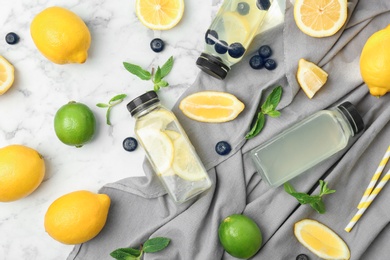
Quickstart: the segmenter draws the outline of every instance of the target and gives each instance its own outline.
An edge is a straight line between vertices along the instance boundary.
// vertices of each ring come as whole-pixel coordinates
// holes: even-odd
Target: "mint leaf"
[[[146,241],[143,245],[143,251],[146,253],[154,253],[162,250],[167,247],[170,242],[170,240],[169,238],[161,237],[156,237]]]
[[[140,259],[141,254],[142,256],[142,251],[137,249],[131,248],[119,248],[110,253],[111,254],[109,255],[118,260],[133,260]]]
[[[126,70],[127,70],[131,73],[135,75],[141,79],[144,80],[150,80],[151,78],[151,73],[148,71],[141,68],[140,66],[125,62],[123,62],[123,64]]]
[[[279,86],[275,88],[274,88],[272,92],[267,96],[266,100],[260,108],[260,112],[258,113],[256,121],[249,132],[247,133],[245,137],[246,139],[250,139],[254,137],[260,133],[264,126],[265,122],[265,115],[269,115],[271,117],[276,118],[274,117],[279,117],[281,113],[275,109],[279,103],[281,98],[282,92],[282,88],[283,87]]]
[[[110,106],[107,104],[101,103],[96,104],[97,107],[104,108],[105,108]]]
[[[162,77],[161,72],[161,68],[158,66],[157,70],[154,76],[153,82],[155,83],[159,83],[161,81]]]
[[[302,193],[296,192],[293,186],[287,182],[284,185],[284,190],[289,194],[297,199],[300,204],[308,204],[320,214],[324,214],[326,211],[324,202],[322,200],[322,196],[326,194],[330,194],[335,192],[335,190],[331,190],[327,188],[327,183],[321,180],[320,181],[320,194],[318,195],[309,195],[305,193]]]
[[[169,86],[168,82],[164,81],[166,80],[161,80],[157,85],[160,87],[165,87]]]
[[[171,70],[173,66],[173,56],[171,56],[165,63],[161,68],[161,79],[168,75]]]
[[[259,111],[256,122],[255,123],[250,131],[245,137],[246,139],[250,139],[254,137],[260,133],[260,132],[263,128],[265,124],[265,117],[263,113]]]
[[[110,116],[111,111],[114,106],[122,102],[127,96],[126,94],[120,94],[115,96],[109,100],[108,104],[100,103],[96,104],[97,107],[103,108],[107,108],[106,115],[106,123],[107,125],[111,125]]]
[[[128,96],[125,94],[120,94],[118,95],[117,95],[110,99],[109,104],[113,103],[114,102],[119,100],[120,102],[124,101],[122,100]]]

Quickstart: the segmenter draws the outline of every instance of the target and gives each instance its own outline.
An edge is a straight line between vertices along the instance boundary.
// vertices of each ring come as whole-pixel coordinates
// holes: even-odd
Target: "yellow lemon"
[[[202,91],[190,95],[184,98],[180,103],[179,107],[184,114],[188,117],[194,120],[202,122],[208,122],[217,123],[230,121],[234,119],[242,112],[245,107],[245,105],[233,95],[229,93],[224,92],[210,91]]]
[[[49,207],[45,215],[44,224],[46,232],[53,238],[58,241],[65,244],[79,244],[92,239],[102,230],[106,222],[110,204],[110,199],[108,195],[104,194],[97,194],[84,190],[80,190],[63,195],[54,201]]]
[[[367,85],[370,91],[371,95],[379,97],[384,95],[388,92],[390,92],[390,24],[386,28],[379,31],[370,36],[363,48],[360,59],[360,70],[362,77],[364,81]]]
[[[81,18],[74,13],[64,8],[55,6],[47,8],[35,16],[31,24],[30,29],[31,35],[34,42],[39,51],[48,59],[56,64],[77,63],[84,63],[88,56],[87,52],[90,46],[91,40],[91,36],[88,28]]]
[[[14,81],[14,69],[13,65],[8,62],[4,57],[0,56],[0,95],[4,94],[12,85]]]
[[[20,145],[10,145],[0,149],[0,202],[8,202],[17,200],[27,196],[33,192],[40,184],[44,178],[45,170],[45,164],[42,156],[35,150],[26,146]]]
[[[350,252],[348,247],[342,239],[333,231],[323,224],[311,219],[304,219],[294,224],[294,234],[300,243],[302,244],[312,252],[322,259],[338,259],[338,260],[350,258]]]

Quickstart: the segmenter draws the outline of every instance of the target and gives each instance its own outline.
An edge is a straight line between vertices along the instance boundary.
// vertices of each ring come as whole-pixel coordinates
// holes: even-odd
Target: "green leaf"
[[[165,87],[169,86],[169,83],[164,80],[162,80],[158,83],[156,84],[160,87]]]
[[[269,112],[266,114],[274,118],[278,117],[282,114],[278,111],[276,110],[274,110]]]
[[[135,75],[141,79],[144,80],[150,80],[151,78],[151,73],[148,71],[141,68],[140,66],[133,64],[125,62],[123,62],[123,64],[126,70],[127,70],[131,73]]]
[[[327,185],[329,184],[325,182],[322,180],[318,181],[320,182],[320,196],[328,194],[332,194],[333,193],[337,191],[335,190],[333,190],[329,189]]]
[[[101,103],[96,104],[97,107],[104,108],[105,108],[110,106],[107,104]]]
[[[142,251],[132,248],[119,248],[110,253],[111,254],[109,255],[118,260],[135,260],[140,259],[141,254],[142,256]]]
[[[263,129],[265,122],[265,117],[263,113],[259,111],[257,119],[255,123],[249,132],[245,137],[246,139],[250,139],[254,137],[259,134],[262,129]]]
[[[170,72],[173,66],[173,56],[171,56],[165,63],[161,68],[161,79],[168,75]]]
[[[274,88],[272,92],[269,94],[264,103],[261,107],[261,109],[264,114],[268,114],[271,111],[275,110],[280,101],[282,93],[283,90],[281,86],[277,86],[279,87]]]
[[[169,238],[161,237],[157,237],[147,240],[143,245],[143,251],[146,253],[152,253],[160,251],[167,247],[170,242],[170,240]]]
[[[286,182],[285,184],[284,182],[284,189],[288,194],[295,193],[296,193],[296,191],[292,185],[290,183]]]
[[[161,73],[161,68],[158,66],[157,70],[154,76],[153,82],[156,84],[160,82],[162,78]]]
[[[120,94],[118,95],[117,95],[110,99],[109,104],[111,104],[112,102],[119,101],[117,100],[124,101],[122,100],[128,96],[125,94]]]
[[[322,200],[318,200],[320,201],[314,203],[310,203],[310,206],[314,209],[320,214],[324,214],[326,211],[324,202]]]
[[[157,92],[158,92],[160,88],[161,87],[157,85],[159,84],[155,84],[154,87],[154,91]]]

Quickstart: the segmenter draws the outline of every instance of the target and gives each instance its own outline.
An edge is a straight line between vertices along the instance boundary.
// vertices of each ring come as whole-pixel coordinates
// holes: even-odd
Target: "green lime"
[[[224,249],[231,255],[237,258],[243,259],[247,259],[253,256],[257,253],[260,248],[262,244],[262,235],[260,230],[256,223],[250,218],[246,216],[237,214],[233,214],[225,218],[221,223],[218,230],[219,239]]]
[[[83,104],[72,101],[67,104],[61,107],[57,112],[54,119],[54,126],[55,132],[60,141],[68,145],[73,146],[80,147],[89,142],[93,137],[95,132],[96,122],[95,117],[93,113],[88,106]]]

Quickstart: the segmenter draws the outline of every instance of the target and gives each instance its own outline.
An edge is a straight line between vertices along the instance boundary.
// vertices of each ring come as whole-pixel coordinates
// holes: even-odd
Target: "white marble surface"
[[[102,185],[128,177],[142,175],[143,149],[138,149],[130,154],[122,148],[122,142],[126,137],[134,135],[133,128],[134,122],[126,108],[126,104],[133,98],[152,88],[151,82],[142,81],[125,70],[122,65],[123,61],[134,63],[150,69],[162,64],[173,54],[175,61],[174,68],[166,78],[171,86],[160,91],[159,95],[165,106],[172,107],[175,101],[194,80],[199,71],[194,63],[203,48],[204,34],[219,7],[221,0],[185,0],[185,13],[180,23],[171,30],[159,32],[153,31],[143,26],[135,16],[135,0],[96,0],[92,1],[82,0],[55,1],[43,0],[34,1],[26,0],[13,1],[7,0],[1,2],[0,15],[0,53],[14,65],[16,78],[13,87],[5,94],[0,97],[0,147],[12,144],[22,144],[36,149],[44,156],[47,170],[44,181],[33,194],[19,201],[8,203],[0,203],[0,260],[5,259],[56,260],[65,259],[73,247],[64,245],[52,239],[44,230],[43,222],[45,213],[50,204],[58,197],[69,192],[82,189],[97,192]],[[65,7],[78,14],[86,23],[92,35],[92,42],[87,62],[83,64],[56,65],[44,58],[37,50],[31,38],[29,27],[34,16],[43,9],[55,5]],[[56,137],[53,126],[54,116],[59,107],[72,100],[84,103],[92,109],[97,119],[97,132],[92,142],[79,149],[62,144]],[[128,96],[123,103],[114,108],[111,115],[112,126],[105,125],[105,110],[94,106],[99,102],[106,102],[115,95],[125,92]],[[161,37],[166,43],[165,51],[157,54],[150,49],[149,43],[156,36]],[[16,32],[21,38],[17,45],[8,45],[3,38],[10,31]]]

